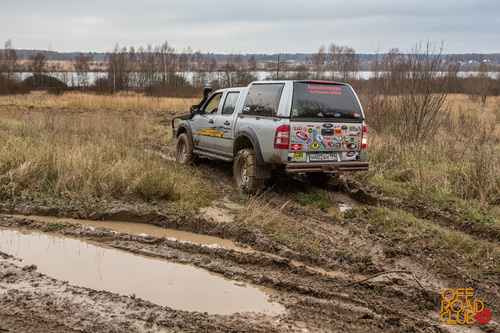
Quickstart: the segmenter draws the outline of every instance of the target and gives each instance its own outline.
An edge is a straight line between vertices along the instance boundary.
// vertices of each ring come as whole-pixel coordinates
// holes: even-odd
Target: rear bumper
[[[292,173],[309,172],[319,172],[334,173],[346,171],[359,171],[368,170],[369,166],[369,162],[349,161],[343,162],[318,162],[320,163],[312,162],[294,162],[286,163],[286,172]]]

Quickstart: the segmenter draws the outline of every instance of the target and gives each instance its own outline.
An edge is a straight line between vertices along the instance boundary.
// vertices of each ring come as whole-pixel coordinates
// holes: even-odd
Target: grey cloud
[[[55,50],[64,51],[106,51],[112,49],[115,43],[126,46],[140,46],[149,43],[158,44],[166,40],[180,51],[188,45],[203,52],[254,52],[263,53],[286,52],[314,52],[322,44],[334,43],[351,45],[359,52],[373,52],[371,45],[383,42],[385,49],[398,46],[403,50],[408,49],[421,39],[445,42],[445,52],[499,52],[497,42],[500,38],[500,23],[496,16],[500,11],[500,2],[493,0],[396,1],[392,0],[370,1],[325,0],[321,2],[289,0],[266,0],[238,1],[216,0],[209,2],[198,0],[173,1],[148,0],[144,1],[122,0],[101,1],[91,0],[85,2],[55,0],[39,1],[30,0],[18,1],[7,0],[2,3],[0,14],[0,43],[11,37],[16,47],[46,49],[50,40]]]

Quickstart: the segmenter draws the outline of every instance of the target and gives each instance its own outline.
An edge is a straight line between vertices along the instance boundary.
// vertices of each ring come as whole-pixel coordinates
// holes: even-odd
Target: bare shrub
[[[424,46],[420,43],[416,45],[398,66],[394,67],[388,78],[390,82],[397,90],[394,99],[389,99],[397,111],[395,121],[399,136],[406,141],[420,141],[434,135],[447,117],[444,105],[448,95],[446,86],[450,84],[456,76],[458,69],[457,65],[446,63],[442,56],[442,46],[438,49],[429,42]]]
[[[386,97],[372,93],[359,95],[364,110],[366,114],[366,119],[367,125],[369,129],[381,134],[385,132],[394,128],[395,113],[398,111],[393,109],[394,105],[395,104],[390,101],[390,97],[386,96]]]
[[[484,107],[486,105],[487,97],[490,95],[492,86],[492,80],[489,76],[488,72],[492,69],[490,64],[485,61],[480,64],[479,70],[478,74],[473,77],[468,78],[468,90],[469,96],[472,101],[480,101]]]

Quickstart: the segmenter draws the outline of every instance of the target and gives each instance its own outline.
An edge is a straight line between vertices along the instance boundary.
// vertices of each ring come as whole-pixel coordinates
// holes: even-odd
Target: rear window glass
[[[359,104],[352,90],[349,86],[330,84],[311,83],[295,82],[294,89],[291,118],[308,118],[333,119],[337,118],[344,119],[357,119],[361,120],[362,116]]]
[[[242,112],[245,114],[264,116],[276,116],[280,98],[283,88],[284,84],[255,84],[250,87]]]

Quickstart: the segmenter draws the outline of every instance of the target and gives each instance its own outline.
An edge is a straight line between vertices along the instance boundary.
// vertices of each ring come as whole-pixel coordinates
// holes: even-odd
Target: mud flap
[[[267,179],[271,178],[271,169],[267,167],[259,166],[257,164],[256,169],[256,178],[260,178]]]

